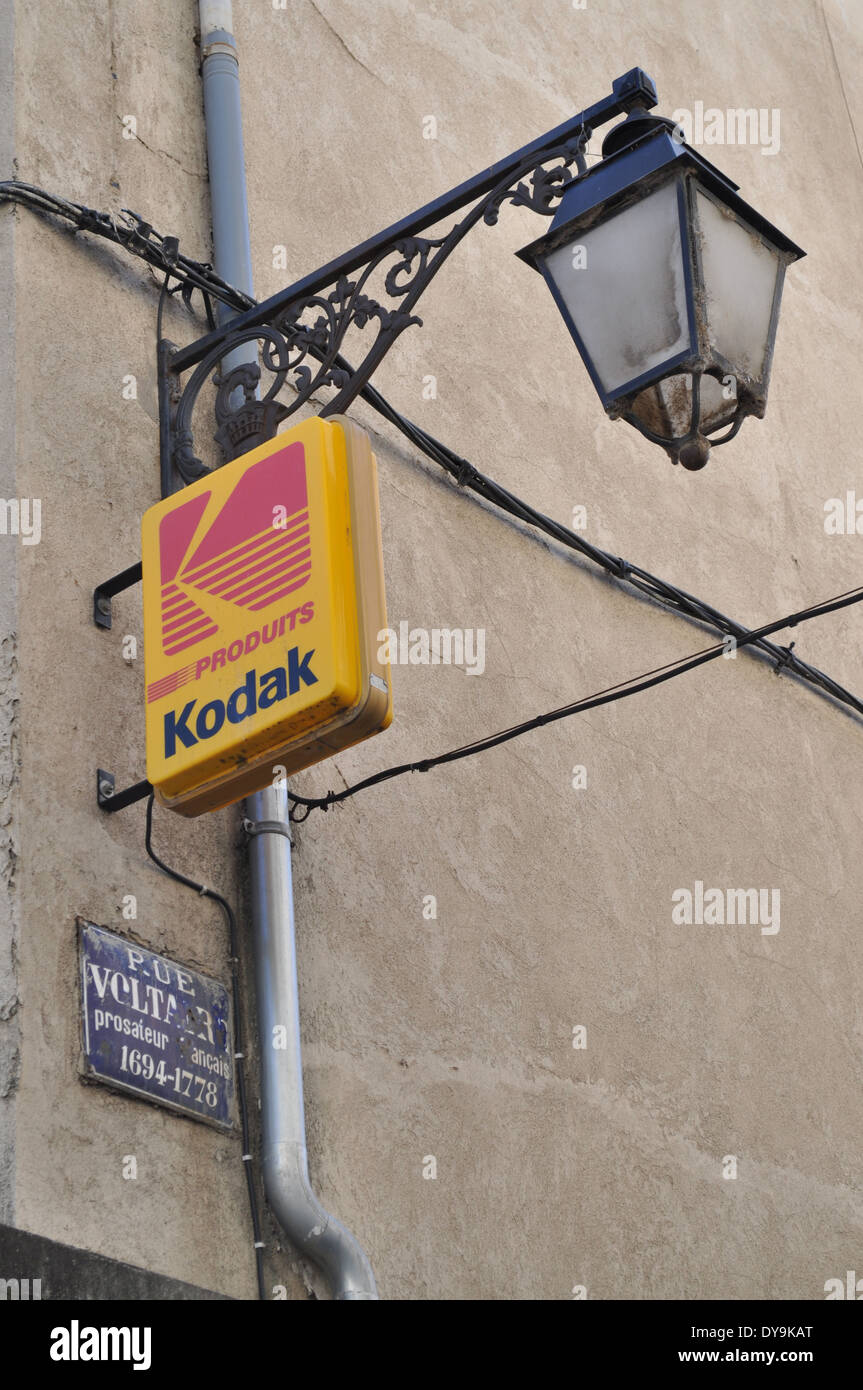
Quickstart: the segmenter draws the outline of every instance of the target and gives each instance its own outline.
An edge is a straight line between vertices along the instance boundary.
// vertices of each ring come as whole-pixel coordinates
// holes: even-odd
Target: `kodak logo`
[[[311,686],[318,681],[309,664],[315,649],[307,651],[301,659],[298,646],[289,650],[287,664],[263,673],[259,678],[255,669],[250,669],[242,682],[225,701],[215,699],[201,706],[195,716],[196,699],[190,700],[180,712],[170,711],[164,715],[164,746],[166,759],[174,756],[179,745],[189,748],[216,735],[226,722],[238,724],[252,717],[261,709],[266,709],[296,694],[303,685]]]

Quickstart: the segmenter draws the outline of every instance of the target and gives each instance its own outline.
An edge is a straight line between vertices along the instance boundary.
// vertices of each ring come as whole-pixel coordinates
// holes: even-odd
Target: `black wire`
[[[251,1155],[250,1127],[246,1094],[242,1018],[238,971],[238,936],[235,915],[228,901],[219,893],[206,887],[164,863],[151,847],[154,795],[151,791],[147,804],[145,845],[147,854],[162,872],[176,881],[217,903],[222,909],[228,922],[234,1013],[234,1045],[238,1100],[241,1118],[243,1155]],[[258,1290],[260,1299],[266,1300],[262,1253],[263,1245],[251,1158],[244,1158],[243,1165],[246,1177],[253,1232]]]
[[[513,516],[590,559],[616,580],[627,583],[664,607],[736,638],[743,637],[747,629],[715,608],[636,565],[592,545],[570,529],[546,516],[486,476],[414,423],[406,419],[373,387],[367,385],[362,394],[368,403],[459,483]],[[863,702],[828,676],[796,655],[761,638],[753,645],[779,665],[863,715]],[[346,365],[341,357],[338,364]]]
[[[369,405],[460,484],[507,513],[590,559],[617,581],[624,582],[662,606],[739,640],[746,632],[746,628],[707,603],[630,562],[595,547],[573,531],[543,514],[482,473],[415,423],[406,418],[369,384],[359,394]],[[73,222],[78,229],[103,236],[166,273],[170,273],[190,291],[196,287],[204,298],[209,323],[213,326],[210,296],[241,312],[255,306],[258,302],[218,277],[208,263],[196,262],[180,254],[167,255],[163,238],[135,213],[124,210],[131,224],[119,229],[114,217],[62,199],[16,180],[0,182],[0,199],[11,199],[36,211],[49,213]],[[863,715],[863,702],[820,670],[790,651],[760,638],[751,645],[781,668],[858,713]],[[351,365],[339,354],[334,364],[351,374]]]
[[[542,726],[616,701],[656,686],[717,658],[728,650],[724,642],[618,684],[435,757],[386,769],[338,792],[328,792],[325,797],[311,798],[288,792],[291,804],[307,808],[305,815],[289,814],[292,820],[304,822],[315,808],[324,810],[355,795],[360,791],[410,772],[421,772],[489,750]],[[743,647],[770,633],[863,601],[863,588],[859,588],[756,629],[736,639],[736,647]]]
[[[128,219],[125,224],[119,224],[113,214],[103,213],[58,197],[34,186],[16,180],[0,181],[0,200],[14,201],[33,210],[61,218],[73,224],[75,229],[101,236],[142,259],[158,270],[169,271],[185,285],[200,291],[203,297],[212,296],[241,311],[255,306],[255,301],[234,288],[215,274],[211,265],[165,250],[165,239],[137,214],[127,209],[120,214]]]

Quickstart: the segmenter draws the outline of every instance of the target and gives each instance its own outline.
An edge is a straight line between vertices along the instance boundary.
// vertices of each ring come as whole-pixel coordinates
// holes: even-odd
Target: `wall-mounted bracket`
[[[140,561],[118,574],[96,586],[93,592],[93,620],[96,625],[108,629],[112,627],[111,598],[142,580],[142,565]],[[146,780],[136,783],[120,792],[115,792],[115,777],[100,767],[97,771],[97,805],[105,812],[116,812],[149,795],[152,790],[151,784]]]
[[[95,624],[109,630],[112,624],[111,597],[141,581],[142,577],[142,564],[140,561],[125,570],[98,585],[93,592],[93,619]]]
[[[97,769],[97,803],[100,809],[107,812],[116,812],[148,796],[153,790],[151,783],[146,780],[138,782],[119,792],[115,792],[115,779],[113,774],[102,769]]]
[[[658,104],[655,84],[643,70],[635,67],[614,82],[611,94],[456,187],[259,304],[253,304],[194,343],[178,348],[165,339],[157,345],[162,493],[167,496],[210,472],[196,452],[193,418],[199,396],[210,383],[216,386],[216,438],[225,463],[275,436],[279,424],[326,388],[334,390],[319,413],[323,416],[345,413],[404,330],[423,322],[414,311],[422,294],[465,236],[481,222],[493,227],[505,202],[526,208],[552,219],[564,194],[587,170],[585,149],[595,129],[637,107],[646,111]],[[347,334],[361,354],[356,367],[350,367],[343,354]]]

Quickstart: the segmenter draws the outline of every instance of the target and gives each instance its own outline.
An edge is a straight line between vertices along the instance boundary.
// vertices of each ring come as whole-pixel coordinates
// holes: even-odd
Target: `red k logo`
[[[305,469],[305,449],[299,441],[247,468],[191,554],[190,546],[212,494],[206,491],[167,514],[160,523],[159,534],[162,593],[162,644],[165,655],[174,656],[217,634],[219,627],[205,596],[232,603],[254,614],[303,587],[312,572]]]

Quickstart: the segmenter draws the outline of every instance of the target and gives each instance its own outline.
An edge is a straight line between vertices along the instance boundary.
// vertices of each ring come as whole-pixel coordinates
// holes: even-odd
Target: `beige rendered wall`
[[[589,1298],[823,1298],[824,1281],[860,1266],[861,1195],[860,721],[743,652],[638,697],[547,728],[469,762],[381,786],[301,826],[294,857],[310,1164],[321,1198],[364,1242],[385,1298],[567,1299],[581,1285]],[[754,107],[781,113],[779,150],[734,144],[705,150],[750,200],[810,253],[788,275],[768,412],[698,474],[684,473],[626,426],[607,421],[549,295],[513,252],[545,228],[529,211],[505,208],[497,228],[477,228],[423,299],[424,328],[406,332],[375,378],[396,405],[501,482],[565,524],[584,505],[587,537],[755,626],[859,583],[861,538],[825,534],[824,502],[860,485],[855,375],[860,349],[860,104],[861,10],[846,0],[644,2],[451,0],[233,0],[240,49],[255,289],[262,298],[598,99],[624,70],[640,64],[657,80],[661,109]],[[19,926],[4,999],[22,1034],[19,1062],[7,1047],[7,1218],[22,1227],[245,1299],[255,1292],[239,1140],[79,1081],[75,915],[136,933],[152,947],[226,977],[227,938],[217,910],[161,876],[143,855],[144,806],[108,818],[94,807],[94,767],[107,761],[121,784],[143,775],[142,667],[122,660],[121,636],[142,633],[137,591],[117,599],[111,635],[89,622],[92,584],[137,559],[139,514],[158,497],[154,276],[117,250],[4,206],[0,218],[13,262],[17,496],[42,499],[42,543],[0,547],[17,589],[17,707],[0,705],[15,740],[8,910]],[[319,794],[391,764],[433,754],[706,646],[702,630],[645,602],[461,492],[361,404],[378,452],[390,622],[487,631],[484,674],[441,665],[394,667],[395,720],[388,733],[297,778],[297,790]],[[97,208],[133,208],[199,259],[210,257],[206,163],[193,0],[14,4],[16,177]],[[169,861],[238,899],[249,936],[237,808],[191,823],[157,812],[156,843]],[[781,927],[675,925],[671,894],[703,884],[781,891]],[[849,609],[793,633],[801,655],[859,694],[863,687],[859,609]],[[308,1289],[290,1253],[269,1249],[268,1278],[301,1299]],[[200,336],[201,321],[172,306],[165,329],[179,343]],[[138,920],[123,924],[121,900],[137,895]],[[122,1156],[135,1153],[139,1178],[123,1181]],[[137,376],[138,400],[122,398],[125,374]],[[138,139],[123,139],[123,116],[136,116]]]

